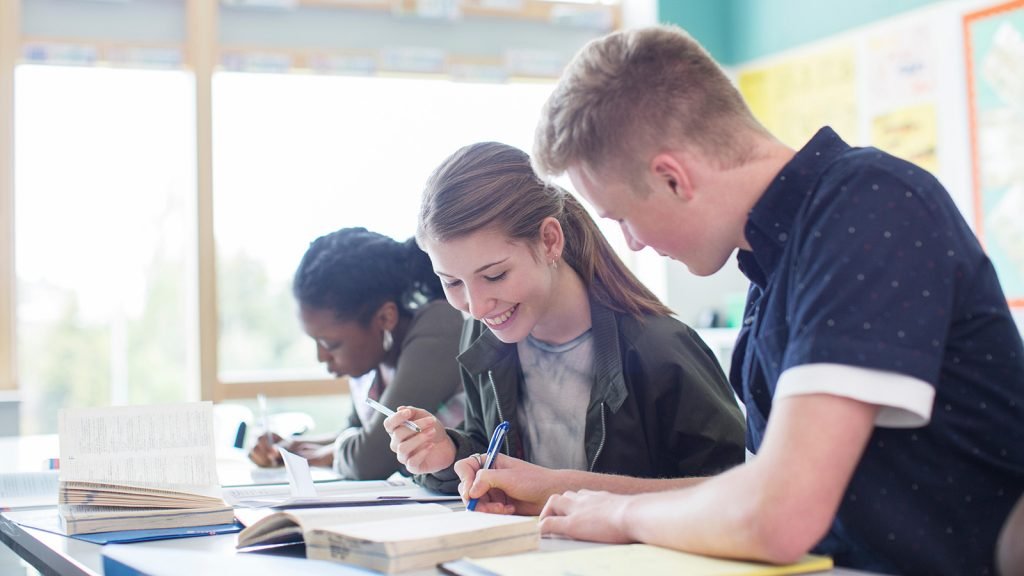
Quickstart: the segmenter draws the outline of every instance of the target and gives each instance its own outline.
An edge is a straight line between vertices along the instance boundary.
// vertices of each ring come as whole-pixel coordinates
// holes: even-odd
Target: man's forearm
[[[573,470],[559,471],[561,477],[559,483],[558,490],[554,493],[559,493],[570,490],[576,491],[584,489],[598,491],[604,491],[621,494],[634,494],[687,488],[695,486],[707,479],[703,477],[677,478],[640,478],[622,475],[604,474]]]

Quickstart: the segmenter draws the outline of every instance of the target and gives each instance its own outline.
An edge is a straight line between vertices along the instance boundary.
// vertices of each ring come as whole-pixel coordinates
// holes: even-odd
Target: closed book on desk
[[[826,571],[834,566],[830,557],[807,555],[795,564],[779,565],[717,558],[693,554],[642,544],[632,544],[584,548],[570,551],[526,554],[478,559],[467,559],[446,563],[442,567],[445,573],[462,576],[562,576],[569,573],[578,576],[613,576],[623,574],[641,574],[645,576],[673,576],[682,575],[705,576],[781,576]]]
[[[59,419],[61,467],[58,500],[62,526],[68,535],[111,531],[202,526],[233,523],[233,510],[221,498],[216,472],[211,404],[205,402],[156,406],[134,406],[61,411]]]
[[[233,509],[222,504],[201,508],[159,508],[112,506],[72,505],[59,505],[60,525],[66,536],[128,530],[145,530],[231,524],[235,521]]]

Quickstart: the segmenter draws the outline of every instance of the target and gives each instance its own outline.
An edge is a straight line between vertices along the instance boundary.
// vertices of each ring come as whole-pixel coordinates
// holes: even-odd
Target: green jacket
[[[595,379],[586,416],[585,449],[590,471],[642,477],[684,477],[712,475],[745,461],[745,422],[728,381],[710,350],[695,332],[674,318],[659,316],[635,317],[610,310],[591,299],[591,310],[595,363]],[[505,419],[511,424],[502,452],[524,459],[517,415],[518,392],[523,378],[516,345],[503,343],[481,323],[470,319],[464,326],[458,359],[466,397],[466,419],[461,429],[447,431],[457,447],[456,461],[486,450],[492,431]],[[451,467],[434,474],[417,476],[417,481],[431,489],[452,493],[457,491],[458,479]]]

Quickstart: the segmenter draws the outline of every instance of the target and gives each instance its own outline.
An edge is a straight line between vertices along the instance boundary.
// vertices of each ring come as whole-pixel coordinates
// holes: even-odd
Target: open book
[[[68,535],[111,531],[215,525],[233,523],[233,510],[221,498],[216,472],[213,432],[212,405],[208,402],[157,406],[132,406],[61,411],[59,419],[60,458],[61,463],[58,499],[62,526]]]
[[[21,508],[52,506],[57,503],[59,472],[55,470],[47,470],[45,471],[0,473],[0,511],[15,510]]]
[[[496,515],[453,510],[438,504],[420,504],[412,503],[358,507],[292,509],[271,514],[250,525],[239,534],[238,547],[243,548],[304,541],[307,558],[339,561],[389,573],[432,567],[438,563],[466,556],[480,557],[515,553],[537,549],[540,540],[539,527],[534,517]]]

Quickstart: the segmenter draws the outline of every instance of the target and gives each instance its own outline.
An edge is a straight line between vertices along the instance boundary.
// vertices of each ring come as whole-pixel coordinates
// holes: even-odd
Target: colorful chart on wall
[[[1024,160],[1024,82],[1024,0],[1014,1],[965,15],[963,22],[967,68],[973,164],[974,205],[976,231],[994,265],[1011,306],[1024,307]]]
[[[770,65],[746,70],[740,73],[737,84],[752,113],[772,133],[786,145],[800,150],[821,126],[829,125],[848,141],[857,141],[857,96],[855,54],[852,46],[842,45],[824,51],[788,56]]]
[[[852,46],[844,45],[823,52],[793,56],[769,65],[749,69],[739,73],[738,86],[752,112],[762,124],[785,144],[800,149],[823,125],[829,125],[842,137],[848,141],[858,141],[858,123],[855,54]]]
[[[870,122],[870,144],[915,164],[935,174],[939,173],[938,154],[938,111],[936,106],[937,74],[942,65],[933,23],[926,19],[915,19],[899,26],[889,26],[867,34],[860,73],[865,77],[862,85],[870,86],[861,104],[862,112]]]

